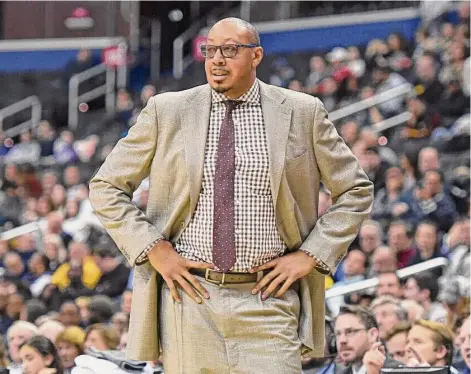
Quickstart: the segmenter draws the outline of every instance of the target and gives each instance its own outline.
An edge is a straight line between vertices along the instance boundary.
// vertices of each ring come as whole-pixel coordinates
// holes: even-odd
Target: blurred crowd
[[[459,10],[460,24],[441,22],[438,26],[418,29],[414,43],[408,43],[399,33],[393,33],[385,40],[372,40],[363,51],[357,46],[335,48],[327,54],[314,56],[309,60],[309,76],[299,76],[283,56],[274,61],[270,83],[320,97],[329,112],[408,83],[414,88],[409,94],[382,102],[335,122],[339,132],[375,185],[375,199],[370,219],[366,221],[335,274],[326,278],[326,289],[333,289],[378,276],[378,286],[326,299],[326,360],[304,359],[305,373],[340,373],[344,366],[370,359],[377,349],[375,336],[385,344],[389,359],[411,365],[451,365],[459,372],[469,372],[470,358],[469,296],[470,291],[469,90],[469,3],[462,3]],[[24,132],[16,143],[0,134],[0,157],[2,168],[0,192],[0,224],[3,232],[30,223],[36,225],[32,231],[13,238],[0,240],[0,333],[4,344],[0,346],[0,366],[10,366],[10,373],[22,373],[22,366],[37,365],[58,369],[57,373],[71,373],[72,367],[98,367],[105,362],[113,365],[113,371],[105,365],[100,372],[124,372],[132,366],[144,373],[161,372],[160,362],[144,363],[126,361],[122,354],[126,344],[132,295],[132,271],[93,213],[88,197],[88,180],[110,151],[118,138],[124,137],[149,98],[158,92],[154,86],[148,85],[135,97],[124,88],[117,93],[116,114],[107,119],[107,128],[119,129],[117,138],[111,141],[101,132],[76,139],[73,132],[43,120],[35,133]],[[442,256],[449,264],[405,277],[399,277],[397,270]],[[146,210],[148,184],[145,180],[134,195],[133,201],[141,209]],[[382,128],[383,122],[405,112],[411,113],[406,123],[389,128]],[[319,197],[319,216],[331,206],[330,191],[323,189]],[[39,369],[30,369],[27,373],[40,374]]]

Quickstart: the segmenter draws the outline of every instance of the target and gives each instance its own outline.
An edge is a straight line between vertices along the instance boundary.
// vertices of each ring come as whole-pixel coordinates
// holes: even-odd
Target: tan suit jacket
[[[135,266],[136,259],[149,244],[161,236],[174,243],[188,224],[196,208],[202,182],[205,148],[211,105],[211,90],[208,84],[184,91],[160,94],[151,98],[127,136],[120,140],[90,183],[90,198],[96,213],[108,232],[135,270],[132,306],[127,351],[127,356],[132,359],[153,360],[159,357],[158,290],[160,280],[150,263]],[[278,230],[290,251],[306,249],[326,264],[333,272],[358,232],[359,227],[371,209],[373,188],[358,162],[336,131],[319,99],[303,94],[260,83],[261,101],[269,153],[270,180]],[[304,348],[314,356],[323,356],[325,276],[315,270],[300,282],[301,311],[299,334]],[[132,193],[146,176],[151,176],[147,213],[140,212],[131,202]],[[319,220],[317,215],[320,181],[332,192],[333,206]]]

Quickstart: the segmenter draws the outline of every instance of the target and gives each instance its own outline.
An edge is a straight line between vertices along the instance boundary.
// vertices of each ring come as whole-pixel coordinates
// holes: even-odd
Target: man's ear
[[[368,340],[370,344],[371,345],[376,342],[378,341],[379,337],[379,331],[377,328],[373,327],[374,328],[370,328],[367,332]]]
[[[435,349],[436,354],[438,359],[443,359],[447,354],[447,348],[443,345],[441,345]]]
[[[264,55],[264,51],[262,47],[257,47],[253,48],[253,54],[254,56],[252,62],[252,67],[255,68],[260,64],[262,60]]]

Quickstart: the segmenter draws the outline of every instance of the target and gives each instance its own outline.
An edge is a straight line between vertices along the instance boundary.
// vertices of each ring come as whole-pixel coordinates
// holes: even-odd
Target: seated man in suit
[[[339,355],[338,360],[347,367],[342,368],[336,363],[335,374],[379,374],[383,367],[399,367],[400,363],[389,358],[385,354],[385,350],[379,339],[379,331],[377,323],[373,314],[366,309],[359,306],[341,306],[340,311],[335,321],[335,326],[334,330],[337,348]]]

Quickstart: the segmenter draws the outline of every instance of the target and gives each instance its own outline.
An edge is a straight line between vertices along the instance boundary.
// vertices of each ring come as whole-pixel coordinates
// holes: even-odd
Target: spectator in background
[[[403,77],[397,73],[391,71],[387,61],[383,58],[376,58],[376,64],[373,68],[373,72],[372,76],[376,94],[379,94],[400,86],[408,82]],[[383,118],[388,118],[403,112],[404,111],[403,100],[400,96],[399,98],[391,99],[377,105],[378,108]]]
[[[45,305],[41,300],[35,299],[31,299],[27,301],[26,300],[25,304],[20,313],[20,320],[26,321],[28,322],[35,323],[38,318],[46,314],[48,310]]]
[[[407,51],[407,47],[405,38],[401,34],[395,33],[391,33],[387,39],[387,41],[389,52],[387,56],[388,63],[390,68],[394,71],[400,73],[406,73],[412,66],[412,60],[408,56]]]
[[[39,334],[38,328],[33,324],[29,322],[22,321],[18,321],[13,324],[8,330],[7,335],[7,339],[8,351],[11,361],[9,369],[10,369],[10,374],[23,374],[21,366],[21,358],[19,354],[20,346],[33,337]]]
[[[45,374],[49,373],[60,374],[64,374],[63,368],[55,346],[50,340],[43,336],[35,336],[23,344],[20,348],[19,354],[22,362],[22,367],[25,373],[30,374]],[[43,370],[48,368],[53,369],[49,371]]]
[[[415,72],[416,76],[413,83],[416,86],[415,89],[418,95],[421,95],[426,103],[433,106],[438,103],[443,91],[443,87],[437,78],[437,62],[434,54],[430,53],[424,53],[416,62]]]
[[[410,276],[407,280],[404,287],[404,298],[412,300],[416,300],[423,306],[425,314],[422,315],[423,320],[424,319],[445,323],[446,311],[439,301],[437,303],[437,298],[439,290],[438,278],[432,272],[422,272]]]
[[[359,51],[357,47],[355,46],[351,46],[347,48],[348,54],[348,58],[347,56],[348,62],[348,68],[356,78],[361,78],[364,76],[365,72],[366,65],[364,60],[362,59]]]
[[[407,212],[408,206],[402,201],[406,200],[410,192],[404,187],[404,176],[400,168],[394,166],[386,170],[386,180],[385,187],[378,191],[375,197],[371,214],[371,218],[381,223],[381,225],[384,232],[388,231],[388,225],[393,219],[397,219]]]
[[[46,286],[51,283],[51,274],[49,270],[49,258],[44,254],[38,252],[33,255],[28,263],[29,271],[31,275],[30,280],[29,278],[31,294],[35,297],[39,297],[43,291]]]
[[[102,295],[105,295],[111,298],[115,298],[120,296],[126,288],[127,283],[130,272],[130,269],[123,263],[121,254],[114,243],[109,242],[96,251],[96,261],[102,274],[96,288],[96,292]]]
[[[429,260],[433,258],[442,257],[439,249],[438,242],[438,229],[435,223],[428,221],[421,221],[417,227],[415,233],[415,243],[416,255],[412,259],[408,265],[413,265]],[[434,269],[433,273],[440,277],[442,269]]]
[[[107,296],[103,295],[96,295],[91,298],[87,308],[89,316],[88,319],[88,323],[91,324],[103,323],[107,324],[110,322],[113,315],[114,305],[112,299]]]
[[[451,366],[453,354],[453,333],[446,325],[436,322],[424,320],[419,320],[414,322],[408,334],[406,349],[408,361],[406,365],[411,367],[424,366],[428,366],[441,367],[449,365]],[[453,374],[458,372],[452,369]]]
[[[67,328],[73,326],[80,326],[80,310],[78,306],[72,301],[67,301],[62,304],[60,308],[59,315],[59,321]]]
[[[343,262],[343,267],[344,275],[343,279],[338,281],[334,283],[333,287],[337,287],[346,285],[354,283],[365,279],[367,257],[365,253],[357,249],[355,249],[348,252]],[[330,311],[335,315],[339,312],[340,306],[344,304],[344,296],[339,296],[326,300]]]
[[[402,322],[406,322],[408,318],[407,311],[403,308],[398,300],[393,297],[389,296],[380,296],[373,301],[370,307],[375,316],[378,326],[380,339],[384,340],[396,325]]]
[[[47,338],[52,342],[55,343],[57,336],[62,333],[65,329],[65,326],[61,323],[55,320],[50,319],[46,321],[39,325],[40,336],[41,335]]]
[[[439,170],[440,166],[439,155],[437,149],[433,147],[425,147],[420,150],[418,158],[418,169],[420,176],[424,176],[427,171],[432,171]]]
[[[284,57],[280,57],[273,61],[272,65],[271,65],[273,72],[269,79],[269,83],[273,85],[286,88],[291,80],[295,78],[295,70],[290,66],[288,62]]]
[[[10,278],[18,281],[22,278],[25,273],[25,267],[23,262],[20,256],[17,252],[10,251],[5,254],[2,261],[5,268],[6,274]]]
[[[56,139],[54,143],[54,156],[57,163],[63,165],[69,164],[74,162],[78,159],[73,146],[74,142],[74,136],[72,132],[67,130],[65,130],[60,133],[60,137]]]
[[[411,323],[419,319],[422,319],[425,313],[425,310],[423,306],[417,301],[413,299],[409,299],[405,298],[407,299],[401,300],[401,304],[404,309],[407,310],[409,323]]]
[[[400,364],[384,356],[384,350],[378,350],[380,343],[378,343],[379,333],[377,324],[375,319],[371,312],[366,309],[359,307],[346,306],[341,308],[340,312],[335,321],[335,334],[339,360],[348,367],[344,370],[336,370],[335,373],[348,374],[352,374],[362,372],[379,374],[381,367],[396,367]],[[374,357],[379,364],[371,365]]]
[[[349,147],[350,148],[352,148],[353,144],[357,141],[359,134],[359,126],[357,122],[353,120],[349,120],[344,123],[340,128],[340,133],[345,142]]]
[[[386,172],[391,166],[386,160],[382,159],[380,155],[377,147],[371,147],[366,149],[363,157],[365,158],[364,167],[363,165],[364,170],[367,174],[370,180],[374,182],[374,187],[375,195],[380,190],[385,187],[386,181]]]
[[[395,220],[391,223],[388,230],[388,244],[391,249],[396,253],[397,263],[398,270],[406,266],[411,262],[415,255],[415,250],[412,246],[412,234],[410,226],[404,221]]]
[[[403,295],[403,291],[400,279],[395,272],[386,272],[378,274],[378,285],[376,290],[376,294],[378,297],[383,296],[391,296],[397,299],[401,299]]]
[[[466,364],[466,368],[464,374],[470,374],[471,360],[471,330],[470,317],[468,316],[463,323],[460,332],[459,336],[460,342],[460,348],[461,354]]]
[[[41,157],[48,157],[53,155],[53,148],[56,137],[55,131],[51,125],[48,121],[44,120],[40,122],[38,130],[38,136],[37,136],[39,143],[41,149],[40,154]]]
[[[361,250],[369,257],[373,254],[375,250],[381,246],[382,242],[383,235],[382,230],[380,225],[377,221],[371,220],[365,220],[362,225],[360,229],[359,236],[359,241]]]
[[[429,220],[435,223],[441,232],[447,232],[451,227],[458,216],[454,202],[444,187],[443,175],[438,171],[427,171],[424,175],[423,181],[420,181],[415,189],[414,196],[410,203],[409,208],[411,212],[411,223],[416,224],[421,221],[425,220]]]
[[[38,165],[41,153],[41,148],[39,143],[35,140],[33,138],[30,132],[28,131],[21,133],[20,142],[14,145],[5,157],[5,163],[21,164],[28,163],[32,165]]]
[[[114,328],[106,326],[102,324],[92,324],[86,331],[84,346],[85,350],[92,348],[100,351],[111,350],[116,350],[120,342],[119,336]]]
[[[85,332],[80,328],[76,326],[70,326],[65,329],[62,333],[57,336],[55,345],[56,345],[61,362],[64,369],[64,374],[71,374],[73,366],[75,368],[75,358],[84,353]]]
[[[129,290],[124,291],[122,296],[121,299],[120,310],[125,313],[130,314],[131,311],[132,291],[128,289]]]
[[[62,80],[64,88],[67,88],[70,78],[74,75],[82,72],[89,69],[94,66],[94,64],[91,51],[87,49],[80,49],[77,53],[75,60],[69,62],[66,66],[63,73]]]
[[[397,261],[395,252],[390,248],[386,246],[382,246],[377,248],[373,253],[372,264],[368,272],[368,278],[375,276],[381,273],[388,272],[392,272],[397,270]]]
[[[328,68],[324,59],[322,56],[312,56],[309,63],[310,71],[305,83],[306,92],[310,94],[315,95],[318,89],[318,86],[323,79],[331,75],[330,68]]]
[[[52,283],[61,291],[63,300],[74,299],[79,296],[88,295],[92,294],[98,282],[101,275],[100,269],[90,255],[90,251],[88,247],[85,243],[76,242],[72,242],[69,247],[69,252],[70,260],[59,267],[52,276]]]
[[[406,353],[407,335],[411,328],[410,324],[406,322],[402,322],[395,325],[389,332],[384,339],[387,351],[391,358],[405,365],[406,365],[408,360]]]

